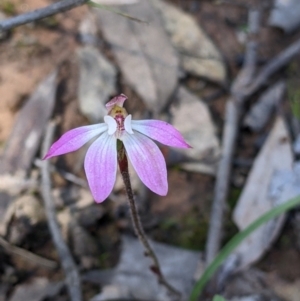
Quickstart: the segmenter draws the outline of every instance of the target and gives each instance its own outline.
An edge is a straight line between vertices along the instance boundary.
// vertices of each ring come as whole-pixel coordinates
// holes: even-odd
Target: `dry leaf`
[[[253,131],[260,131],[267,123],[271,116],[271,115],[282,99],[283,95],[285,91],[286,85],[284,81],[280,81],[272,85],[268,90],[263,93],[256,103],[251,109],[244,119],[244,125],[248,127]]]
[[[267,280],[269,285],[273,287],[275,292],[286,301],[299,301],[300,291],[300,278],[296,279],[292,282],[285,281],[285,280],[280,278],[272,273],[272,274],[268,275],[268,276]]]
[[[223,83],[226,79],[226,68],[220,52],[216,47],[211,40],[193,17],[180,9],[161,0],[153,0],[153,4],[158,8],[160,13],[163,18],[166,30],[170,36],[173,44],[180,56],[182,66],[185,71],[194,75],[203,77],[210,80]]]
[[[37,179],[33,178],[28,179],[24,179],[24,172],[17,172],[17,173],[13,175],[7,174],[0,175],[0,191],[8,194],[11,196],[15,196],[19,194],[22,190],[29,189],[35,189],[38,187],[38,183]]]
[[[45,126],[51,116],[54,107],[57,83],[56,81],[57,75],[56,71],[50,74],[47,78],[42,81],[20,111],[12,132],[3,153],[0,168],[0,174],[21,172],[25,174],[29,171],[30,167],[38,149]]]
[[[64,282],[62,282],[50,283],[48,279],[43,277],[39,277],[41,278],[33,278],[30,283],[22,284],[21,285],[17,285],[9,301],[22,301],[26,300],[35,301],[41,301],[45,299],[47,297],[53,297],[57,295],[64,285]]]
[[[95,11],[97,15],[101,29],[105,38],[110,45],[116,59],[126,82],[136,91],[146,104],[149,110],[156,112],[160,112],[166,105],[177,84],[178,68],[178,59],[176,54],[163,27],[162,21],[158,12],[152,5],[152,1],[142,1],[136,4],[124,6],[117,9],[122,12],[138,18],[148,23],[148,24],[137,22],[113,13],[99,9]]]
[[[225,287],[222,285],[222,294],[227,301],[283,301],[275,295],[273,291],[274,286],[268,286],[266,283],[266,279],[265,274],[261,271],[257,269],[253,268],[248,269],[237,273],[231,276],[227,276]]]
[[[79,77],[78,94],[79,106],[82,113],[93,123],[102,122],[103,118],[107,113],[105,106],[105,104],[114,93],[115,95],[116,78],[117,72],[115,68],[100,52],[96,47],[90,46],[86,46],[78,49],[77,54],[79,61],[79,69],[80,73]]]
[[[274,6],[271,12],[269,20],[269,25],[274,26],[281,28],[287,33],[289,33],[296,29],[300,26],[300,4],[299,0],[278,0],[274,1]]]
[[[277,171],[292,171],[293,157],[289,135],[282,117],[277,117],[275,124],[265,144],[255,160],[252,168],[241,196],[239,199],[233,215],[234,220],[240,230],[244,229],[252,222],[278,204],[279,200],[278,195],[269,192],[272,182],[272,178]],[[277,235],[283,224],[283,215],[279,218],[271,221],[261,227],[252,234],[246,238],[236,251],[240,256],[240,268],[244,267],[258,260],[270,246]],[[284,199],[280,201],[286,201],[289,199]]]
[[[44,209],[38,199],[31,195],[25,195],[10,203],[3,217],[0,222],[0,235],[3,236],[7,235],[7,232],[9,232],[8,238],[9,242],[14,244],[18,244],[22,242],[25,237],[32,231],[34,226],[41,222],[45,222],[45,218]],[[9,226],[9,231],[7,230]]]
[[[114,271],[110,273],[107,271],[92,271],[87,273],[84,277],[85,280],[101,283],[109,284],[109,289],[104,289],[104,294],[99,295],[92,300],[107,300],[107,297],[128,298],[141,300],[166,301],[171,300],[169,295],[164,288],[158,284],[157,279],[150,269],[151,261],[148,257],[144,256],[144,250],[139,240],[128,236],[123,236],[122,243],[122,251],[120,261],[118,265]],[[161,265],[162,271],[169,283],[182,293],[183,300],[187,298],[190,293],[193,286],[193,278],[199,262],[200,253],[186,250],[151,241],[151,243]],[[107,296],[108,292],[111,295]]]
[[[198,172],[209,173],[209,174],[214,173],[216,162],[220,153],[219,142],[215,132],[215,128],[209,111],[207,105],[198,98],[183,87],[180,87],[177,94],[178,104],[172,104],[171,108],[171,112],[173,116],[172,123],[183,135],[186,140],[193,148],[186,150],[178,150],[194,161],[202,161],[198,163],[185,163],[181,166],[186,169]]]

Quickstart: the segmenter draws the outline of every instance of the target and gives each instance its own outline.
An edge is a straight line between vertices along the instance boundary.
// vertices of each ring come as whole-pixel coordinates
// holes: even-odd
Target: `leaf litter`
[[[77,66],[78,78],[71,73],[73,84],[59,78],[46,85],[50,92],[43,106],[35,105],[27,113],[38,118],[28,118],[38,130],[38,138],[30,145],[30,130],[22,123],[22,111],[35,96],[33,86],[38,84],[34,72],[35,84],[28,80],[25,88],[20,85],[25,78],[12,77],[11,84],[6,83],[7,75],[3,67],[0,71],[2,92],[6,85],[16,88],[4,93],[1,117],[14,115],[13,110],[18,111],[18,116],[5,123],[5,117],[1,121],[1,136],[6,145],[11,144],[7,138],[14,121],[21,124],[11,139],[19,139],[15,144],[19,146],[9,151],[2,151],[2,158],[6,158],[1,165],[6,174],[1,185],[1,216],[4,217],[13,199],[20,200],[22,194],[29,195],[33,193],[39,204],[40,200],[37,183],[38,170],[33,167],[33,161],[39,154],[40,142],[46,122],[53,116],[63,118],[57,133],[76,122],[78,126],[91,122],[97,122],[102,118],[101,107],[107,98],[122,88],[129,89],[130,93],[146,105],[147,110],[138,112],[142,116],[163,114],[168,119],[191,140],[194,150],[169,161],[175,179],[180,167],[180,182],[183,187],[199,172],[209,188],[202,187],[187,196],[194,202],[185,202],[186,212],[196,210],[193,204],[202,202],[202,195],[209,195],[213,178],[220,153],[219,130],[216,125],[216,104],[202,101],[201,91],[194,95],[189,91],[189,77],[196,81],[205,79],[218,85],[224,85],[228,77],[223,56],[222,44],[217,48],[212,40],[218,40],[218,33],[208,35],[200,25],[196,16],[164,1],[106,1],[105,5],[114,4],[123,12],[148,22],[147,24],[138,23],[107,11],[92,10],[98,21],[81,27],[81,46],[77,45],[73,39],[65,48],[68,53],[60,62],[66,60],[72,65],[78,64],[78,57],[87,52],[91,57],[91,62],[95,62],[100,58],[106,61],[105,68],[100,64],[86,68]],[[120,270],[127,256],[137,253],[140,264],[147,264],[137,242],[130,239],[123,249],[118,263],[117,247],[104,240],[105,233],[99,229],[118,222],[109,204],[104,206],[97,212],[89,197],[83,195],[90,192],[83,189],[80,196],[74,196],[72,205],[62,202],[59,210],[66,241],[70,244],[82,269],[102,268],[97,257],[107,264],[112,262],[117,263],[109,283],[105,283],[103,294],[112,292],[119,297],[147,294],[152,298],[158,290],[155,283],[144,290],[136,290],[135,277],[129,278],[127,273],[135,273],[132,262]],[[248,180],[236,209],[248,213],[236,223],[242,228],[259,213],[298,193],[298,165],[293,165],[294,161],[289,138],[282,120],[277,116],[271,135],[256,158]],[[197,264],[201,263],[199,254],[166,246],[168,256],[162,259],[168,269],[172,266],[170,280],[178,271],[187,273],[174,280],[187,296],[192,284]],[[55,300],[62,289],[53,289],[51,297],[48,288],[56,285],[54,279],[62,278],[61,274],[52,272],[46,277],[30,277],[10,290],[10,301],[21,293],[24,286],[34,293],[32,300],[41,300],[46,297]],[[279,232],[284,220],[280,219],[262,229],[267,240],[255,238],[242,254],[240,268],[251,265],[272,247],[271,242]],[[52,162],[60,168],[53,171],[54,187],[65,186],[69,195],[74,185],[62,178],[59,170],[74,171],[74,164],[82,164],[75,155]],[[34,246],[30,232],[26,232],[13,242],[42,254],[46,257],[53,258],[53,247]],[[79,31],[79,24],[86,12],[84,7],[69,13],[75,18],[58,19],[66,30]],[[184,264],[182,268],[168,262],[178,253],[179,258],[187,257],[183,261],[194,259],[191,272]],[[164,205],[164,199],[149,194],[140,209],[146,213],[148,203],[160,202],[161,207],[168,211],[168,205]],[[174,204],[172,210],[180,208],[186,199],[183,194],[172,194],[173,200],[165,200]],[[35,26],[24,30],[32,34],[37,30],[37,41],[43,35],[52,35],[47,29]],[[263,209],[253,210],[253,203],[239,205],[244,198],[249,202],[248,194],[259,192],[254,199]],[[280,280],[270,279],[271,283],[278,283],[284,289],[275,291],[281,296],[293,300],[287,292],[287,285]],[[238,9],[225,7],[230,13],[227,18],[240,24],[238,20],[242,14]],[[20,215],[12,214],[5,228],[13,233]],[[201,15],[207,18],[207,13],[220,8],[211,4],[203,3]],[[270,111],[269,120],[261,122],[258,132],[267,131],[274,112],[274,107]],[[109,232],[114,242],[121,240],[118,228],[114,226]],[[30,205],[21,215],[35,221],[38,215],[31,217],[31,210],[35,207]],[[50,69],[40,71],[43,76],[38,76],[39,82],[51,78]],[[121,184],[111,197],[116,202],[119,197],[124,198]],[[11,49],[6,39],[2,42],[0,60],[4,61],[5,56],[2,49]],[[86,300],[97,300],[98,285]],[[24,34],[21,27],[12,36],[13,40]],[[228,63],[234,72],[233,57],[226,56]],[[158,224],[153,221],[148,230],[150,234]],[[59,64],[51,56],[36,54],[51,59],[54,66]],[[8,176],[12,187],[10,191],[4,181]],[[73,95],[68,89],[73,86],[79,89]],[[89,92],[93,105],[84,98]],[[231,36],[231,29],[222,23],[223,27]],[[17,264],[13,275],[20,277]],[[219,11],[215,23],[222,22]],[[203,22],[209,28],[209,19],[203,18]],[[27,142],[32,148],[19,147]],[[35,225],[28,223],[28,229],[34,229]],[[138,183],[136,189],[138,196],[141,188]],[[176,223],[167,227],[181,227]],[[115,253],[112,261],[108,253]],[[50,53],[55,55],[55,48],[51,48]],[[260,181],[255,182],[258,172]],[[245,276],[244,284],[250,281]],[[153,283],[154,277],[146,281]],[[76,176],[83,177],[79,171]],[[143,266],[141,272],[148,270]],[[76,59],[75,51],[80,54]],[[1,251],[1,255],[10,256]],[[158,295],[164,300],[165,295]],[[234,290],[237,295],[239,287]],[[224,45],[228,46],[229,38]],[[203,268],[198,271],[199,276]],[[133,230],[125,227],[127,231]]]

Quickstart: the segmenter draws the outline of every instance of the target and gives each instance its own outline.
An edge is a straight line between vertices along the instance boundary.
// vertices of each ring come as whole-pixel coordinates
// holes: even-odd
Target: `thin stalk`
[[[135,233],[145,249],[145,255],[151,258],[153,262],[152,266],[150,267],[153,272],[157,275],[159,283],[165,287],[166,287],[168,291],[180,297],[181,295],[173,286],[168,283],[163,274],[157,257],[147,238],[139,217],[138,210],[135,202],[128,170],[128,162],[125,150],[122,143],[118,151],[118,161],[120,170],[125,187],[128,198],[130,208],[131,216],[132,221]]]

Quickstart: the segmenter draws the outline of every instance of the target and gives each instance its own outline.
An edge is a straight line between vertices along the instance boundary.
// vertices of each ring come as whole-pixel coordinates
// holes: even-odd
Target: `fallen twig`
[[[261,88],[265,85],[266,85],[271,76],[289,63],[291,59],[292,59],[297,55],[299,54],[300,50],[300,39],[293,43],[283,51],[276,56],[264,67],[262,69],[255,78],[252,84],[245,89],[244,93],[244,97],[247,98],[254,94],[255,93]]]
[[[6,241],[4,238],[0,237],[0,245],[9,252],[15,254],[33,262],[34,263],[45,267],[51,269],[53,269],[57,268],[57,263],[51,260],[46,259],[31,252],[13,245]]]
[[[57,250],[64,270],[66,275],[66,282],[69,293],[70,299],[72,301],[81,301],[82,297],[80,277],[75,263],[73,259],[70,251],[63,239],[58,222],[56,218],[55,208],[53,202],[51,195],[51,186],[49,170],[49,161],[44,160],[41,168],[42,172],[42,194],[47,218],[50,232]],[[45,139],[44,138],[42,153],[45,154],[50,147],[52,140],[54,132],[55,127],[55,123],[51,122],[47,128]]]
[[[68,181],[77,185],[84,188],[88,188],[88,184],[86,180],[80,178],[73,174],[62,169],[57,169],[54,165],[50,165],[49,168],[50,173],[55,172],[59,173],[62,177]],[[43,161],[39,159],[36,159],[33,164],[39,168],[41,168]]]
[[[253,78],[255,71],[257,51],[257,43],[255,37],[258,31],[260,15],[260,10],[249,10],[249,22],[250,33],[249,40],[247,44],[245,63],[241,71],[232,86],[231,92],[232,96],[227,102],[225,116],[225,124],[222,145],[222,155],[218,167],[212,208],[211,212],[210,223],[206,248],[206,264],[208,265],[216,256],[220,248],[222,235],[223,217],[228,191],[232,160],[235,148],[235,142],[237,137],[239,120],[240,115],[245,99],[244,90],[250,83]]]
[[[2,31],[6,31],[15,27],[28,23],[42,19],[53,15],[59,13],[69,10],[75,7],[80,6],[88,2],[90,0],[65,0],[58,2],[50,5],[44,8],[39,9],[26,13],[7,19],[1,22],[0,23],[0,32]]]

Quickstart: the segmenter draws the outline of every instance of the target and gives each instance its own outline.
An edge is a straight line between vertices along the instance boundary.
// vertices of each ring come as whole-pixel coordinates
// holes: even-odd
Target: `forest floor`
[[[3,153],[23,106],[36,89],[37,85],[57,67],[64,82],[58,90],[59,95],[52,116],[59,116],[59,126],[56,137],[68,130],[75,127],[88,124],[89,120],[80,112],[77,95],[78,66],[76,62],[76,51],[81,45],[78,29],[89,9],[86,5],[35,23],[21,26],[12,30],[7,37],[0,40],[0,148]],[[215,181],[214,175],[188,171],[181,168],[176,164],[171,165],[168,171],[169,193],[165,198],[143,189],[139,196],[142,200],[141,211],[141,218],[147,233],[154,240],[182,248],[203,252],[205,248]],[[216,131],[216,136],[221,139],[224,125],[226,101],[230,93],[230,85],[240,70],[245,58],[245,46],[244,37],[247,27],[249,7],[254,7],[262,2],[248,0],[242,5],[229,1],[169,1],[195,18],[222,55],[227,73],[226,81],[221,84],[210,81],[188,74],[179,79],[180,83],[202,100],[208,106]],[[114,193],[115,199],[107,201],[100,205],[93,205],[91,210],[80,214],[80,218],[88,220],[92,214],[91,222],[86,222],[84,230],[93,241],[91,245],[96,246],[99,252],[95,254],[82,254],[75,234],[71,234],[67,226],[69,214],[62,223],[66,238],[82,271],[98,268],[105,269],[115,266],[119,260],[121,236],[133,232],[122,189]],[[300,282],[300,243],[299,226],[296,226],[295,219],[299,218],[299,212],[295,211],[287,216],[286,223],[274,244],[270,246],[268,252],[253,266],[265,275],[270,286],[284,283],[282,290],[278,289],[276,293],[287,300],[296,301],[296,288],[291,285]],[[262,131],[255,133],[241,126],[236,147],[235,157],[251,164],[235,163],[232,169],[227,209],[225,215],[223,244],[239,230],[230,217],[244,186],[253,163],[271,129],[275,117],[275,113]],[[17,288],[38,278],[47,279],[51,282],[61,280],[64,273],[59,269],[52,270],[31,263],[2,246],[0,250],[0,300],[21,300],[16,297]],[[4,236],[9,243],[54,261],[59,261],[44,219],[36,218],[37,222],[19,219],[21,213],[28,209],[17,208],[10,218]],[[265,4],[258,36],[258,68],[267,63],[292,43],[300,38],[300,31],[287,34],[280,29],[269,26],[267,22],[270,11],[268,7],[272,1],[261,1]],[[87,190],[82,187],[72,184],[59,173],[54,171],[52,178],[53,192],[58,210],[61,214],[65,205],[77,203],[73,200],[90,200],[90,195],[86,196]],[[291,108],[289,95],[299,95],[300,58],[298,54],[286,67],[276,74],[276,79],[286,79],[288,89],[280,106],[280,110],[287,120],[296,114]],[[48,5],[52,1],[42,0],[3,0],[0,4],[0,10],[9,17]],[[132,108],[135,114],[143,116],[144,106],[136,92],[126,84],[122,75],[118,75],[117,91],[133,99],[132,104],[128,104],[128,109]],[[57,168],[75,174],[78,179],[86,179],[77,155],[71,154],[54,162]],[[89,300],[99,292],[99,284],[84,283],[84,300]],[[61,290],[53,296],[47,295],[33,300],[68,300],[65,290]],[[0,199],[17,201],[24,196],[24,189],[21,193],[0,193]],[[99,48],[116,65],[115,58],[107,45],[104,41]],[[25,171],[30,178],[37,179],[38,169],[33,160],[31,167]],[[41,198],[38,188],[30,188],[31,194],[41,204]],[[0,210],[2,218],[8,219],[7,206]],[[257,94],[247,103],[247,108],[257,100]],[[38,158],[42,155],[39,149],[34,158]]]

